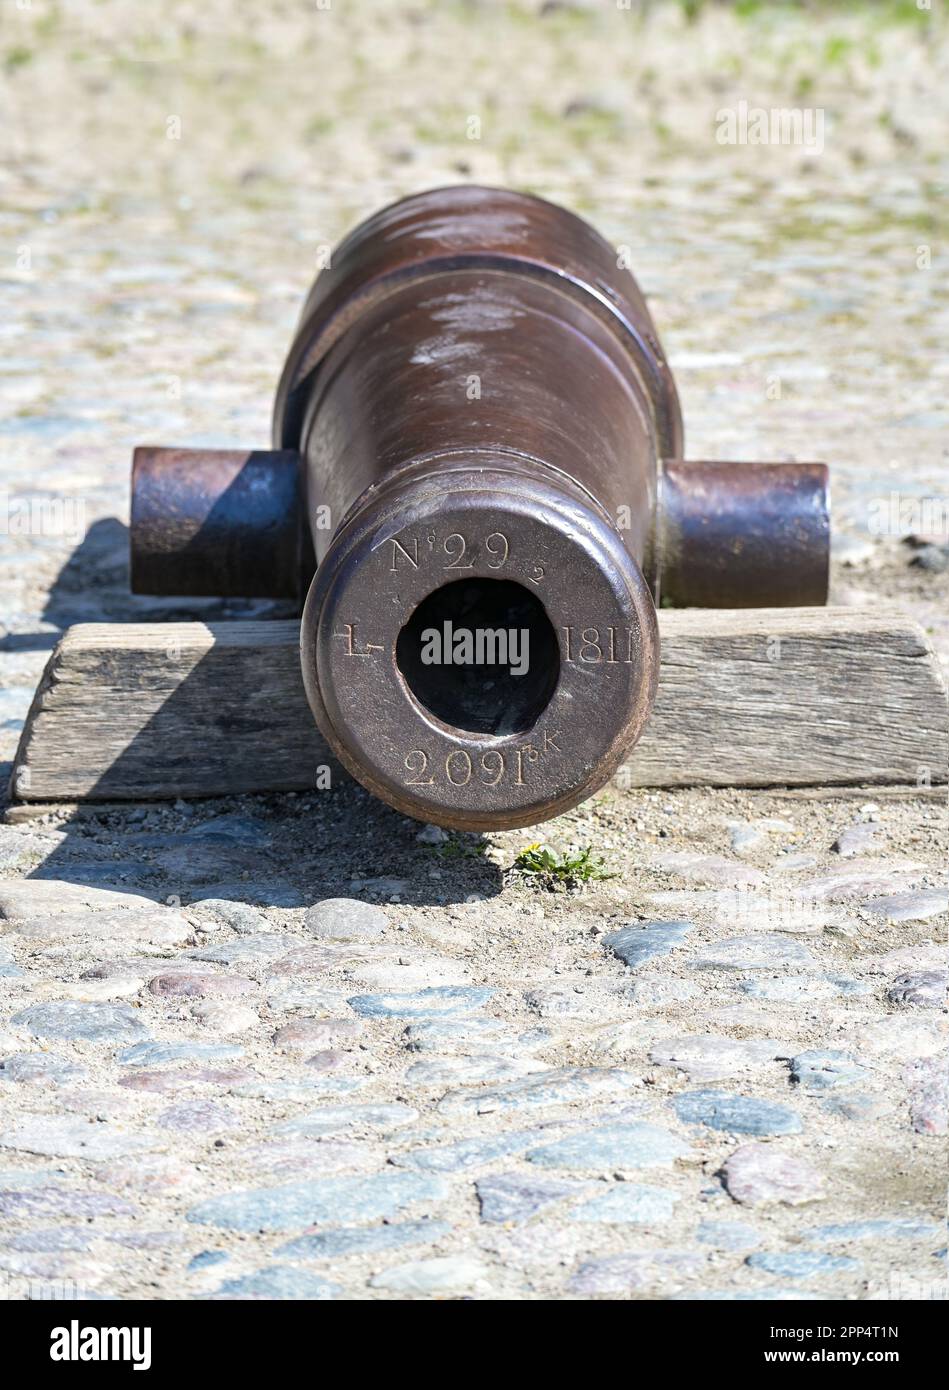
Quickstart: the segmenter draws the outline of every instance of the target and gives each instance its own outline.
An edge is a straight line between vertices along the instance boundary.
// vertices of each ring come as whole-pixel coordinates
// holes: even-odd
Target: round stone
[[[307,911],[304,922],[306,929],[321,939],[347,942],[380,938],[388,925],[385,913],[377,906],[351,898],[330,898],[317,903]]]

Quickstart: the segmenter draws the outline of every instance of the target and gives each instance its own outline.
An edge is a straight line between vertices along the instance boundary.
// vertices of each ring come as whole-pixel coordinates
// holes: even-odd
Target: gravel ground
[[[11,1299],[75,1290],[89,1297],[945,1298],[945,805],[936,794],[609,790],[541,831],[443,838],[392,812],[340,777],[329,793],[8,817],[0,832],[0,1285]],[[516,185],[570,203],[630,254],[680,382],[693,457],[826,458],[835,486],[835,602],[898,601],[922,623],[949,665],[949,547],[937,523],[947,478],[945,202],[949,51],[939,17],[902,5],[735,14],[709,5],[690,24],[678,5],[302,4],[263,7],[169,3],[154,22],[130,4],[34,4],[9,15],[2,42],[4,372],[0,376],[0,494],[36,502],[37,525],[7,528],[0,551],[0,758],[11,759],[33,689],[57,633],[72,622],[280,613],[278,606],[133,600],[127,593],[127,471],[134,443],[266,444],[273,383],[320,250],[380,203],[418,188],[465,178]],[[824,111],[823,148],[718,144],[717,117],[740,103]],[[562,892],[510,871],[518,849],[541,834],[558,845],[591,845],[614,877]]]

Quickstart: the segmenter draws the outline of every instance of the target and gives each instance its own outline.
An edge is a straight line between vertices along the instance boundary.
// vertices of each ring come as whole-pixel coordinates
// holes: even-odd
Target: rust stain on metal
[[[652,708],[658,671],[657,602],[702,606],[764,606],[826,602],[829,532],[825,466],[683,462],[682,420],[675,385],[641,292],[606,241],[574,214],[544,201],[509,191],[464,186],[423,193],[382,210],[344,239],[307,299],[276,395],[273,452],[238,453],[156,449],[136,450],[132,518],[133,588],[144,592],[306,597],[300,631],[304,682],[317,723],[346,768],[376,795],[415,818],[470,830],[536,823],[575,805],[602,786],[636,742]]]

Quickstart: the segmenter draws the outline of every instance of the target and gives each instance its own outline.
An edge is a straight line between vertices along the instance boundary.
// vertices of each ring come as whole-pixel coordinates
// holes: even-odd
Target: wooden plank
[[[834,608],[663,611],[659,616],[663,642],[657,702],[645,734],[630,759],[631,785],[736,785],[740,786],[866,784],[934,785],[946,783],[949,758],[949,705],[940,664],[922,628],[896,609]]]
[[[231,794],[262,790],[298,790],[315,786],[318,767],[330,761],[326,745],[316,729],[303,692],[299,660],[299,622],[84,624],[69,628],[54,651],[39,684],[13,764],[11,800],[129,800]]]
[[[619,786],[734,785],[744,786],[939,785],[946,782],[949,735],[946,688],[935,656],[921,628],[895,610],[810,609],[661,611],[662,665],[656,706],[644,736],[619,774]],[[320,767],[333,763],[306,706],[299,669],[298,625],[293,621],[204,624],[81,625],[68,630],[52,655],[32,705],[14,764],[12,800],[24,802],[137,800],[313,788]]]

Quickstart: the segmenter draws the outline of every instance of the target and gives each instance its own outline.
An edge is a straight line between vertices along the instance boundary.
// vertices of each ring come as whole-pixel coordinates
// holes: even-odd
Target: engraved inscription
[[[481,769],[484,774],[482,778],[486,786],[496,786],[503,779],[505,768],[505,761],[503,755],[497,750],[489,750],[481,755]]]
[[[636,628],[610,625],[602,627],[596,626],[582,627],[564,624],[561,628],[562,638],[562,654],[565,662],[589,665],[635,664],[639,659],[638,633]]]
[[[465,750],[454,750],[445,758],[445,769],[448,780],[455,786],[464,786],[471,780],[472,772],[472,760],[470,754]]]
[[[333,636],[342,640],[346,643],[345,655],[349,657],[369,658],[373,652],[380,652],[385,649],[382,645],[369,642],[360,643],[357,633],[357,622],[343,624],[342,630],[335,632]]]
[[[419,559],[418,554],[418,539],[413,537],[409,544],[411,549],[407,548],[401,541],[395,538],[390,538],[390,545],[392,546],[390,572],[397,572],[400,555],[414,569],[418,568]]]
[[[429,786],[447,783],[454,787],[464,787],[473,782],[492,788],[502,785],[526,786],[529,769],[546,755],[563,753],[560,730],[542,732],[540,745],[532,741],[514,748],[485,750],[480,753],[472,753],[465,749],[455,749],[434,761],[424,749],[416,748],[407,753],[402,763],[408,775],[404,784],[410,786]]]
[[[425,535],[425,545],[435,560],[440,561],[442,570],[469,570],[473,568],[478,545],[483,544],[488,569],[499,570],[507,564],[510,554],[510,541],[502,531],[495,531],[487,535],[482,542],[458,532],[453,532],[440,541],[433,530]],[[405,569],[418,570],[420,563],[420,542],[417,536],[403,539],[389,538],[389,573],[395,573]],[[530,577],[537,583],[543,576],[543,566],[534,565]]]
[[[467,543],[465,537],[459,533],[454,533],[447,537],[444,543],[444,549],[449,558],[449,563],[442,567],[446,569],[472,569],[474,560],[465,561],[467,550]]]
[[[510,549],[508,540],[504,533],[498,531],[490,534],[485,540],[485,549],[492,558],[487,561],[489,568],[499,569],[506,563]]]
[[[433,785],[434,777],[424,775],[427,771],[429,759],[427,754],[421,749],[413,750],[405,756],[404,764],[410,775],[405,785]]]

